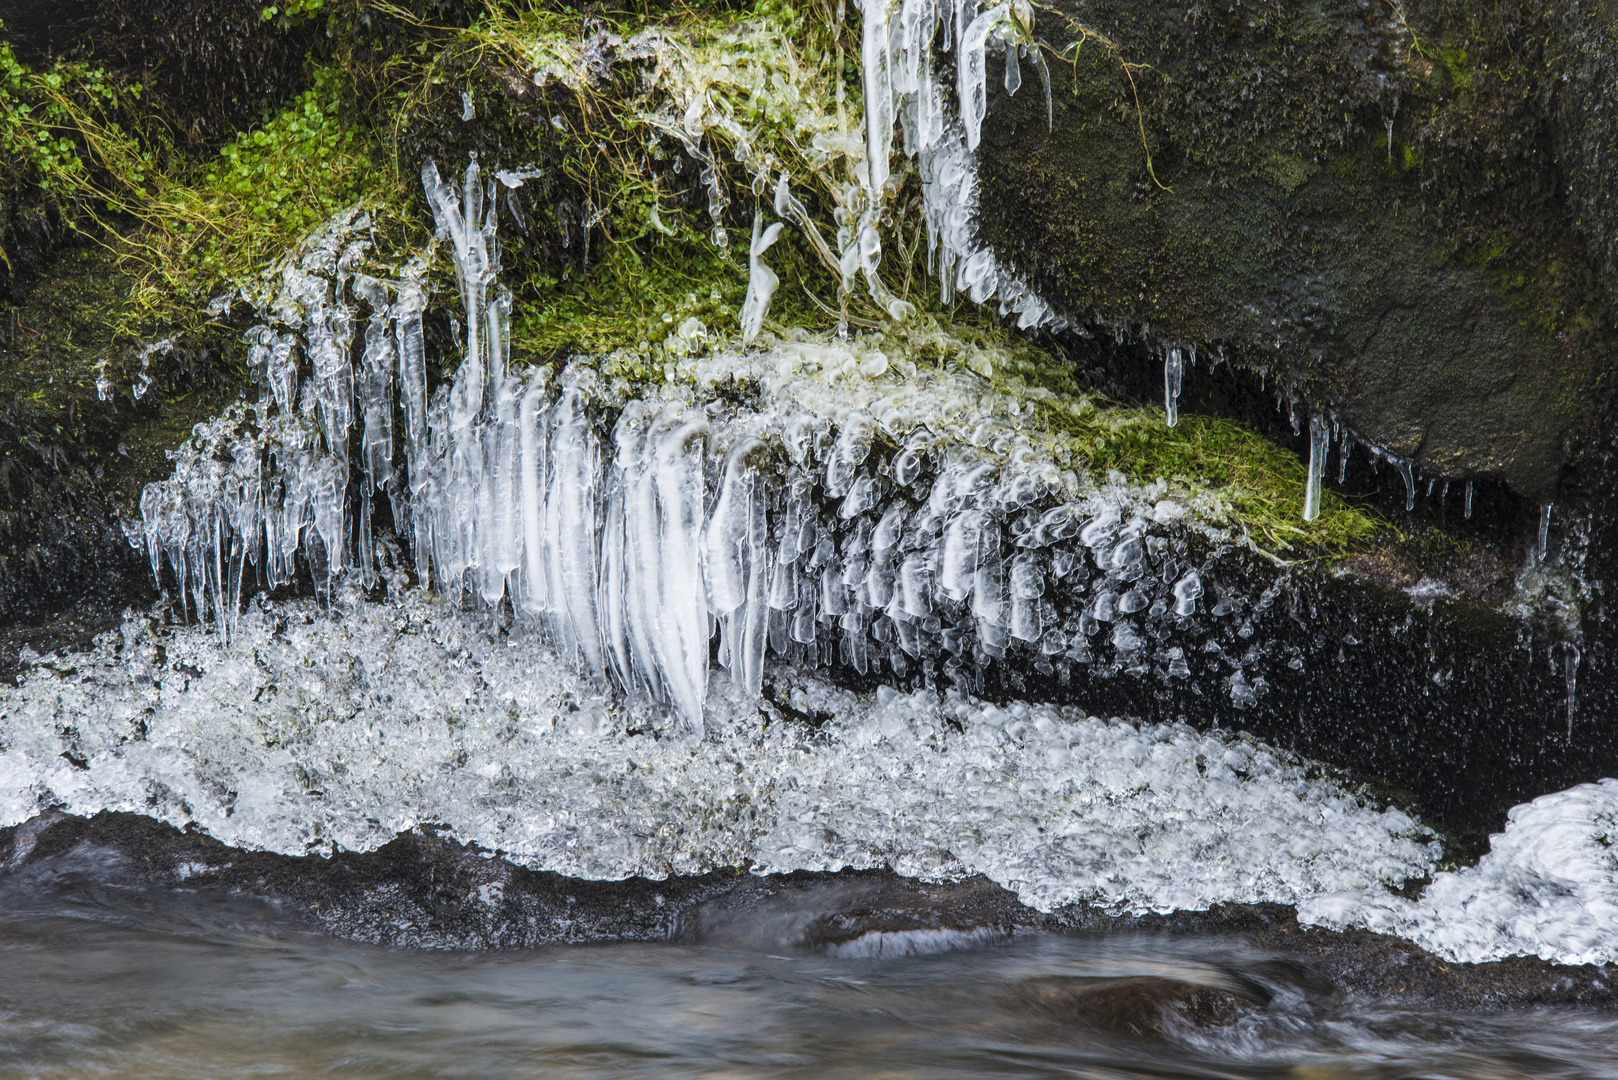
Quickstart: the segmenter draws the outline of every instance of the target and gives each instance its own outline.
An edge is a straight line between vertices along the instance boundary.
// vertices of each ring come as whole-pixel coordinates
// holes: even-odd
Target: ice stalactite
[[[1474,482],[1471,480],[1466,480],[1464,488],[1464,517],[1469,520],[1472,516],[1474,493]]]
[[[1168,663],[1165,642],[1199,612],[1203,585],[1185,540],[1159,525],[1178,517],[1168,504],[1139,504],[1124,489],[1083,487],[1004,418],[966,395],[983,392],[970,372],[941,372],[922,382],[879,352],[814,339],[780,343],[763,352],[717,354],[706,363],[759,382],[760,408],[606,398],[591,368],[575,365],[553,380],[546,371],[506,372],[503,305],[489,302],[492,226],[477,223],[482,192],[475,184],[429,187],[471,308],[458,380],[425,397],[420,288],[408,275],[393,284],[353,271],[343,232],[288,276],[305,304],[330,316],[295,328],[252,331],[266,390],[252,416],[240,405],[207,427],[176,457],[175,479],[149,487],[143,506],[155,574],[166,556],[186,595],[231,627],[249,567],[271,584],[292,581],[296,555],[322,580],[347,568],[368,583],[388,571],[386,551],[344,508],[385,491],[397,530],[410,538],[417,570],[447,596],[510,609],[585,673],[613,684],[630,699],[657,704],[686,733],[702,731],[712,637],[735,684],[756,693],[769,652],[802,664],[842,664],[862,673],[976,685],[985,666],[1015,653],[1043,675],[1066,677],[1076,663],[1146,673]],[[344,404],[278,366],[302,352],[334,356],[315,370],[349,400]],[[389,393],[400,399],[407,470],[397,468],[386,433]],[[361,349],[334,329],[369,306]],[[359,455],[327,445],[349,416]],[[962,413],[977,419],[953,440],[933,433]],[[851,400],[843,379],[878,379]]]
[[[1320,514],[1325,465],[1330,449],[1330,428],[1325,418],[1317,415],[1310,418],[1310,454],[1302,519],[1306,521],[1314,521]]]
[[[1164,366],[1164,394],[1167,426],[1174,427],[1178,422],[1178,401],[1183,383],[1184,361],[1182,350],[1178,347],[1172,347],[1165,351]]]
[[[1413,473],[1413,463],[1409,460],[1389,456],[1388,459],[1402,478],[1406,493],[1405,508],[1407,512],[1414,510],[1415,500],[1415,481]]]
[[[775,243],[785,225],[778,221],[765,229],[762,225],[762,214],[755,214],[752,240],[749,249],[749,280],[740,319],[743,345],[749,344],[757,337],[774,293],[779,283],[779,278],[762,260],[762,255]]]
[[[1000,313],[1016,315],[1020,328],[1066,325],[1062,319],[976,237],[977,163],[974,155],[988,103],[987,56],[991,44],[1006,48],[1009,91],[1018,48],[1026,44],[1015,26],[1012,5],[1002,4],[978,13],[976,0],[865,0],[862,50],[867,160],[864,199],[838,243],[845,284],[857,269],[865,274],[876,304],[897,320],[908,316],[909,304],[888,294],[877,275],[881,239],[876,225],[889,184],[895,120],[903,129],[905,154],[916,159],[922,182],[930,265],[938,276],[941,297],[946,303],[959,291],[981,304],[998,297]],[[933,55],[935,39],[949,48],[953,23],[954,79],[943,77]],[[1049,74],[1040,59],[1036,63],[1049,97]],[[954,116],[944,90],[953,82]],[[1024,26],[1029,25],[1031,11],[1018,9]]]
[[[1553,506],[1552,502],[1547,501],[1540,506],[1536,546],[1535,549],[1538,561],[1544,563],[1548,553],[1550,520]]]
[[[1569,641],[1566,645],[1567,653],[1565,665],[1567,729],[1569,741],[1572,739],[1575,714],[1578,669],[1582,658],[1581,651],[1576,643]]]

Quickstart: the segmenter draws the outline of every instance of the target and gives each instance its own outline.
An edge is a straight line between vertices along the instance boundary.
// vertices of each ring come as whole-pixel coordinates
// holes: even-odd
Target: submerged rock
[[[1117,979],[1050,977],[1025,981],[1008,1000],[1008,1006],[1050,1016],[1059,1023],[1097,1028],[1140,1037],[1162,1037],[1166,1025],[1205,1027],[1230,1023],[1251,1007],[1267,1003],[1269,996],[1257,987],[1200,984],[1167,977],[1137,976]]]

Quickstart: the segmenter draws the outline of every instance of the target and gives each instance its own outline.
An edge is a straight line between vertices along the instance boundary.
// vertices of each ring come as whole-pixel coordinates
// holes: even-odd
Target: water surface
[[[1458,1015],[1369,1000],[1314,984],[1283,956],[1257,953],[1234,939],[1139,935],[1035,935],[1006,940],[931,936],[867,939],[837,954],[772,951],[741,927],[733,941],[709,945],[625,944],[483,954],[393,951],[286,931],[267,907],[226,901],[175,902],[147,909],[88,898],[0,919],[0,1075],[11,1077],[768,1077],[815,1078],[1030,1077],[1549,1078],[1618,1076],[1618,1016],[1573,1010]]]

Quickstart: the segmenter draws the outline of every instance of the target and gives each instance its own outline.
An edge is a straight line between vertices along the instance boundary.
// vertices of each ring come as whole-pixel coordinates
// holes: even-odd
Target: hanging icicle
[[[1330,448],[1330,428],[1325,418],[1313,414],[1310,419],[1310,454],[1302,519],[1307,522],[1315,520],[1319,515],[1321,507],[1323,479],[1325,464]]]
[[[1181,392],[1184,369],[1183,353],[1178,346],[1167,349],[1165,354],[1164,365],[1164,395],[1167,426],[1172,428],[1178,424],[1178,399]]]

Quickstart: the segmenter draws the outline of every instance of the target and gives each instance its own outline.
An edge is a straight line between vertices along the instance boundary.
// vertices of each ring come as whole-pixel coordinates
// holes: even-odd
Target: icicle
[[[1176,347],[1166,350],[1164,364],[1164,393],[1167,427],[1176,427],[1178,420],[1178,399],[1181,392],[1184,366],[1181,348]]]
[[[987,39],[994,26],[1005,17],[1009,9],[1004,3],[976,16],[965,30],[958,59],[958,97],[961,119],[965,129],[967,150],[974,153],[981,136],[981,125],[987,110],[986,75],[987,66],[986,57]]]
[[[891,0],[865,0],[862,37],[863,80],[867,126],[867,155],[868,187],[873,201],[879,199],[888,182],[894,112],[894,97],[889,36],[890,26]]]
[[[1008,41],[1005,46],[1004,53],[1004,85],[1008,95],[1015,95],[1022,83],[1020,68],[1018,61],[1018,44],[1013,41]]]
[[[729,615],[747,600],[747,566],[752,509],[754,476],[745,464],[746,455],[759,445],[758,439],[740,440],[727,455],[719,492],[707,525],[704,542],[704,563],[711,608],[717,615]]]
[[[599,676],[604,673],[600,644],[601,638],[595,595],[597,586],[596,519],[599,451],[584,412],[582,396],[576,387],[567,387],[556,407],[549,453],[551,472],[547,500],[546,538],[547,590],[556,610],[556,635],[564,650],[581,656],[587,670]]]
[[[659,565],[651,575],[642,565],[643,580],[657,581],[654,648],[672,705],[693,734],[701,736],[709,659],[707,601],[700,564],[700,539],[704,518],[702,456],[708,429],[698,413],[692,417],[667,416],[654,425],[649,442],[650,460],[655,476]]]
[[[762,214],[756,211],[749,253],[749,276],[747,290],[740,318],[743,344],[750,344],[758,334],[780,279],[760,258],[778,238],[784,227],[782,223],[777,222],[764,229],[762,225]]]
[[[1303,518],[1306,522],[1315,520],[1319,516],[1322,496],[1323,473],[1330,446],[1330,430],[1324,418],[1315,414],[1310,420],[1310,456],[1303,512]]]
[[[1553,503],[1549,501],[1541,504],[1537,538],[1537,553],[1538,559],[1542,564],[1547,557],[1550,520]]]
[[[1464,497],[1463,501],[1464,509],[1464,516],[1468,521],[1472,517],[1474,490],[1474,482],[1471,480],[1466,480],[1464,488]]]
[[[1339,484],[1346,483],[1346,471],[1348,466],[1351,450],[1354,444],[1352,436],[1345,433],[1340,446],[1339,455]]]
[[[535,378],[521,400],[516,417],[519,434],[521,480],[520,484],[523,564],[523,574],[519,601],[523,610],[534,617],[548,612],[548,593],[544,543],[546,508],[543,494],[546,471],[546,422],[549,414],[544,401],[544,378]]]
[[[1390,461],[1403,479],[1406,490],[1406,499],[1405,508],[1407,512],[1413,511],[1415,500],[1415,483],[1411,461],[1389,457]]]
[[[1567,647],[1568,655],[1565,662],[1566,696],[1566,706],[1568,726],[1568,739],[1572,740],[1575,711],[1578,668],[1581,661],[1581,651],[1576,643],[1568,642]]]
[[[1054,131],[1054,109],[1051,76],[1040,49],[1037,44],[1030,47],[1029,56],[1041,80],[1047,111],[1048,130]],[[1193,348],[1191,356],[1191,364],[1195,366],[1195,353]]]

